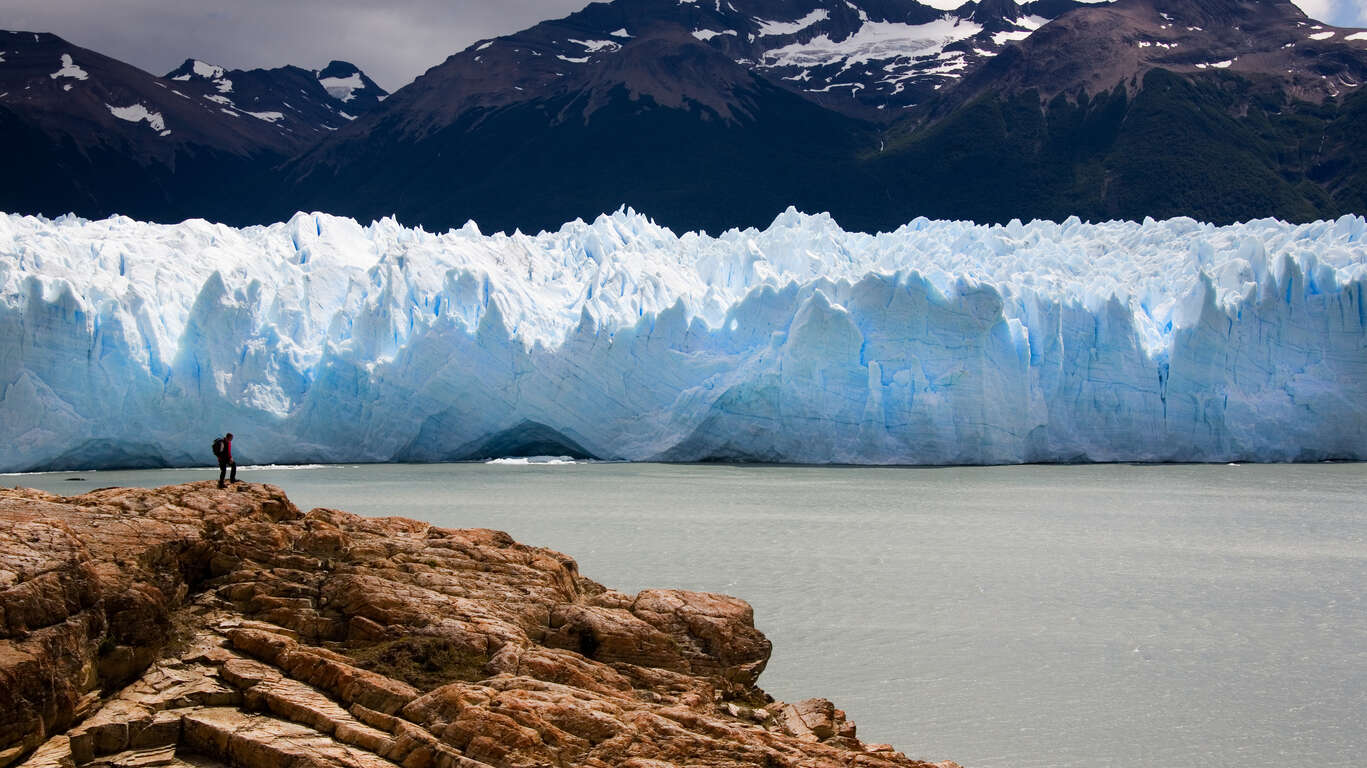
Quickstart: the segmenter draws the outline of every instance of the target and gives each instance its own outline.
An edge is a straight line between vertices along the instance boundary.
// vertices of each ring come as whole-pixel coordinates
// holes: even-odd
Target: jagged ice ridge
[[[1294,226],[1268,219],[1220,228],[1191,221],[1019,223],[997,226],[920,219],[878,236],[844,231],[829,217],[788,210],[767,229],[678,236],[628,209],[538,235],[483,235],[473,223],[444,234],[302,212],[284,224],[238,229],[197,220],[162,226],[116,217],[101,221],[0,216],[0,470],[206,463],[211,435],[235,431],[240,460],[266,463],[461,459],[548,453],[631,459],[933,464],[1044,461],[1269,461],[1367,457],[1367,221],[1358,217]]]

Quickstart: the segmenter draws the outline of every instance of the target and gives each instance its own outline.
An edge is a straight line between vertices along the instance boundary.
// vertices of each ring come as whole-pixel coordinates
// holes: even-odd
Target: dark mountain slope
[[[1353,94],[1341,105],[1332,99],[1323,104],[1289,101],[1282,92],[1229,73],[1196,79],[1152,69],[1134,94],[1121,87],[1095,96],[1057,97],[1045,103],[1033,90],[1009,96],[987,95],[959,109],[949,117],[909,137],[878,161],[882,186],[896,197],[890,207],[934,217],[964,217],[982,221],[1079,216],[1092,219],[1188,216],[1220,223],[1270,215],[1296,222],[1363,210],[1362,182],[1366,160],[1348,137],[1366,126],[1367,94]],[[1329,146],[1326,136],[1336,136],[1340,147]]]
[[[1093,95],[1122,84],[1138,88],[1146,72],[1157,67],[1192,77],[1222,71],[1254,79],[1271,78],[1293,100],[1316,102],[1353,91],[1367,79],[1367,39],[1353,39],[1353,30],[1336,29],[1314,22],[1289,0],[1119,0],[1072,10],[964,78],[962,83],[938,102],[931,114],[940,114],[987,93],[1003,94],[1035,89],[1046,97],[1083,91]]]
[[[1357,82],[1367,80],[1367,40],[1314,23],[1286,0],[1128,0],[1091,6],[1017,6],[992,0],[968,4],[948,16],[913,2],[865,2],[841,8],[812,0],[708,5],[659,0],[619,0],[464,50],[288,166],[290,197],[279,202],[274,216],[313,206],[365,218],[397,213],[402,221],[441,228],[475,219],[488,229],[537,229],[628,204],[682,229],[763,225],[787,205],[831,212],[848,227],[890,229],[920,215],[988,221],[1078,215],[1094,218],[1188,215],[1222,221],[1272,215],[1298,220],[1359,210],[1366,165],[1357,161],[1351,138],[1358,114]],[[943,86],[901,121],[882,129],[805,91],[772,66],[773,56],[842,55],[837,68],[883,55],[902,61],[905,30],[951,30],[968,23],[1002,42],[959,73],[922,71],[921,82]],[[1034,11],[1058,16],[1027,36],[1011,30]],[[936,49],[936,62],[959,44],[951,41]],[[828,86],[836,74],[806,68]]]
[[[1367,78],[1367,36],[1314,23],[1286,0],[1122,0],[1117,3],[1073,10],[990,62],[921,114],[891,129],[877,166],[898,207],[934,216],[964,216],[987,221],[1037,217],[1139,218],[1184,215],[1221,222],[1265,216],[1302,220],[1364,211],[1362,191],[1367,159],[1348,136],[1367,130],[1363,112],[1367,97],[1357,85]],[[956,180],[929,191],[920,179]]]
[[[232,223],[265,223],[309,208],[369,219],[396,213],[403,223],[441,229],[475,219],[484,229],[541,229],[629,204],[678,230],[763,225],[788,205],[831,213],[849,228],[891,229],[920,215],[981,220],[1189,216],[1220,221],[1273,215],[1294,220],[1367,212],[1367,95],[1367,34],[1316,24],[1286,0],[1130,0],[1081,6],[1073,0],[976,0],[948,13],[907,0],[738,0],[710,3],[669,0],[614,0],[457,53],[388,98],[355,68],[337,61],[319,73],[295,68],[230,72],[194,61],[160,79],[50,37],[1,41],[0,84],[0,139],[17,149],[11,164],[26,182],[0,192],[0,206],[19,211],[121,213],[158,220],[203,216]]]
[[[46,33],[0,32],[0,142],[5,148],[6,184],[0,186],[0,211],[54,215],[72,212],[96,218],[116,213],[157,221],[177,221],[191,217],[207,217],[239,225],[258,221],[260,191],[275,184],[272,169],[327,130],[285,120],[270,111],[236,107],[228,98],[232,86],[221,81],[161,78]],[[260,97],[280,100],[294,82],[255,73],[238,73],[238,84]],[[312,74],[300,69],[321,99],[335,101]]]
[[[545,97],[504,104],[495,102],[468,108],[452,117],[413,107],[445,91],[458,98],[459,91],[434,87],[429,91],[396,94],[397,109],[387,105],[356,127],[305,156],[289,168],[310,206],[367,219],[396,213],[402,221],[439,229],[475,220],[486,230],[552,228],[577,217],[592,217],[626,204],[648,212],[671,227],[719,229],[743,221],[767,220],[789,204],[825,211],[858,182],[859,166],[850,162],[858,148],[874,140],[873,126],[824,109],[750,74],[713,50],[694,42],[661,39],[639,42],[614,61],[619,69]],[[476,92],[464,97],[479,104],[484,95]],[[277,213],[295,208],[287,199]],[[428,86],[442,73],[428,73]]]
[[[270,123],[293,145],[293,151],[302,150],[378,105],[388,94],[349,62],[333,61],[322,71],[312,71],[293,66],[272,69],[228,70],[192,58],[166,75],[166,79],[178,82],[177,89],[218,106],[220,114],[233,118],[253,118]]]

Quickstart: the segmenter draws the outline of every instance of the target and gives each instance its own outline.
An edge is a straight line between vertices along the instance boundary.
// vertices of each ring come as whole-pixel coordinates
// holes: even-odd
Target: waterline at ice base
[[[174,225],[0,215],[0,471],[204,464],[212,435],[234,431],[242,463],[468,460],[521,455],[566,455],[599,459],[887,464],[962,464],[1097,461],[1304,461],[1367,458],[1367,222],[1359,216],[1295,226],[1269,219],[1218,227],[1189,220],[984,225],[917,219],[891,233],[844,232],[829,216],[785,211],[767,229],[679,235],[628,209],[538,235],[482,234],[474,224],[438,235],[385,220],[367,225],[323,214],[298,214],[283,224],[237,229],[196,220]]]

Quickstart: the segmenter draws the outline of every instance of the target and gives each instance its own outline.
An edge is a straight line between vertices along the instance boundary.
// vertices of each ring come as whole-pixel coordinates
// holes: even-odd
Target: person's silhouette
[[[232,453],[231,446],[233,437],[232,433],[227,433],[222,440],[222,447],[217,456],[220,470],[220,474],[218,484],[218,488],[225,488],[225,475],[228,475],[228,481],[236,483],[236,464],[232,457]],[[229,467],[231,467],[231,475],[228,474]]]

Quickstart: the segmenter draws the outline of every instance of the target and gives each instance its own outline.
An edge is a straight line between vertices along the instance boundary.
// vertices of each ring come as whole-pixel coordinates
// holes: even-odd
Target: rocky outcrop
[[[364,518],[327,508],[301,513],[277,487],[243,484],[220,491],[210,482],[154,489],[105,489],[69,499],[29,490],[0,490],[0,766],[402,766],[406,768],[508,766],[925,766],[884,745],[864,745],[841,711],[821,698],[790,704],[774,701],[754,685],[771,652],[746,602],[720,595],[660,589],[627,596],[582,577],[571,557],[517,543],[501,531],[444,529],[411,520]]]

